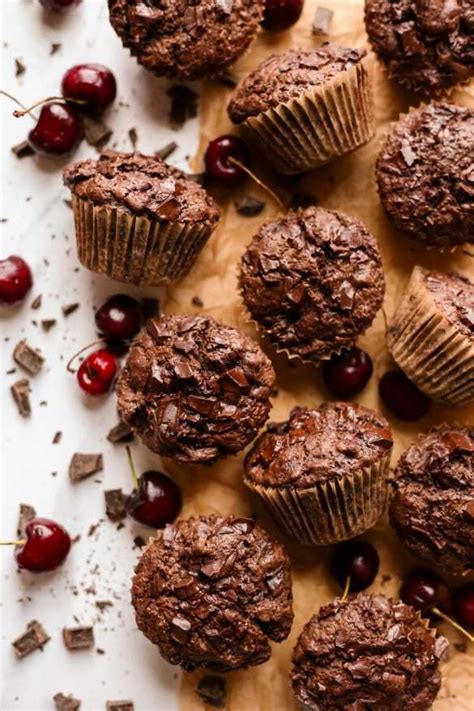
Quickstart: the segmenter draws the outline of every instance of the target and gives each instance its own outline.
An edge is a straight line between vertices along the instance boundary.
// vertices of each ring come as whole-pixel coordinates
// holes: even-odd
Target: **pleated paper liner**
[[[367,56],[348,70],[341,72],[333,79],[305,94],[268,110],[254,117],[249,117],[245,123],[266,151],[269,159],[281,174],[295,174],[315,168],[354,150],[370,140],[375,132],[372,90],[372,56]]]
[[[464,334],[455,328],[437,306],[423,280],[428,271],[416,265],[413,271],[405,296],[398,308],[390,326],[388,336],[388,345],[394,359],[411,381],[434,401],[450,405],[462,405],[474,400],[474,343]]]
[[[312,545],[328,545],[349,539],[361,534],[371,528],[383,514],[387,502],[390,452],[383,455],[379,461],[352,473],[327,482],[321,482],[310,488],[300,489],[295,487],[277,488],[256,484],[244,476],[244,483],[264,501],[278,524],[290,538],[300,543]]]
[[[162,222],[141,216],[134,216],[124,210],[103,206],[95,206],[89,202],[73,195],[72,199],[79,261],[89,270],[106,275],[114,280],[143,285],[158,285],[172,283],[185,275],[192,265],[213,231],[211,226],[203,224],[188,224],[176,222]]]

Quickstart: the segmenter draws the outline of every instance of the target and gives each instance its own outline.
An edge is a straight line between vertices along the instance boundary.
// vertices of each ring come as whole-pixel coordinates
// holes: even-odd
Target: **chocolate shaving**
[[[205,703],[216,708],[220,708],[224,707],[227,695],[227,682],[223,677],[215,675],[209,675],[200,679],[196,689],[196,693],[202,700]]]
[[[19,509],[18,519],[17,526],[17,534],[19,538],[24,535],[25,528],[28,523],[36,517],[36,510],[31,505],[21,503]]]
[[[42,303],[42,296],[40,293],[33,301],[31,304],[31,309],[36,310],[40,308]]]
[[[55,54],[61,49],[62,45],[61,43],[52,43],[50,49],[50,55],[54,55]]]
[[[63,628],[63,639],[66,647],[70,650],[76,650],[89,649],[94,646],[94,634],[92,626],[80,626],[73,628]]]
[[[44,358],[35,350],[27,344],[26,340],[21,340],[14,349],[13,355],[14,361],[31,375],[35,375],[39,373],[44,363]]]
[[[82,113],[81,116],[84,129],[84,136],[88,144],[96,148],[100,151],[109,141],[113,134],[113,130],[98,118]]]
[[[111,429],[108,434],[107,437],[108,440],[113,443],[119,443],[130,442],[134,440],[134,435],[132,431],[128,425],[125,422],[121,421]]]
[[[18,409],[19,414],[24,417],[31,415],[31,407],[29,395],[30,391],[29,380],[25,378],[14,383],[11,387],[11,392]]]
[[[20,659],[28,655],[38,649],[42,650],[44,645],[51,639],[41,624],[34,620],[27,624],[26,632],[24,633],[12,643],[17,658]]]
[[[61,431],[57,431],[54,436],[52,442],[54,444],[58,444],[60,441],[62,436],[62,432]]]
[[[65,318],[66,317],[67,317],[76,311],[79,307],[79,303],[71,303],[73,304],[63,305],[62,308],[62,312]]]
[[[204,303],[202,299],[198,296],[197,295],[193,297],[191,303],[195,306],[199,308],[203,308],[204,307]]]
[[[122,489],[115,489],[104,491],[106,510],[106,515],[110,520],[115,522],[125,518],[127,513],[126,506],[127,497],[123,493]]]
[[[22,158],[35,155],[35,152],[26,140],[20,143],[12,147],[12,151],[18,158]]]
[[[412,149],[408,141],[403,141],[401,147],[400,151],[405,162],[408,167],[411,167],[417,159],[417,155]]]
[[[75,698],[71,695],[65,695],[61,693],[57,693],[53,698],[56,707],[56,711],[78,711],[81,704],[80,700]]]
[[[312,26],[312,30],[313,34],[329,34],[330,28],[334,14],[334,12],[328,8],[318,6],[315,11]]]
[[[106,701],[106,711],[134,711],[134,703],[129,700],[121,700],[117,701]]]
[[[80,481],[102,470],[103,468],[103,459],[102,454],[89,454],[75,453],[72,458],[69,467],[69,476],[72,481]]]
[[[138,134],[136,128],[132,127],[128,132],[129,138],[132,145],[133,151],[135,151],[138,141]]]
[[[184,85],[173,85],[168,89],[167,94],[171,99],[170,119],[171,123],[181,125],[185,123],[189,119],[196,117],[198,112],[198,94],[190,88]]]
[[[41,321],[41,325],[44,331],[47,332],[56,325],[57,322],[56,319],[46,319]]]
[[[237,213],[243,216],[250,217],[259,215],[263,210],[265,206],[265,203],[255,198],[247,196],[242,199],[234,202]]]
[[[19,76],[25,73],[26,69],[26,67],[24,63],[19,59],[15,59],[15,76]]]
[[[165,160],[177,149],[178,145],[174,140],[162,147],[162,148],[155,152],[155,155],[163,160]]]
[[[191,629],[191,624],[188,620],[181,616],[177,615],[171,621],[171,627],[170,634],[173,639],[179,644],[186,644],[189,640]]]

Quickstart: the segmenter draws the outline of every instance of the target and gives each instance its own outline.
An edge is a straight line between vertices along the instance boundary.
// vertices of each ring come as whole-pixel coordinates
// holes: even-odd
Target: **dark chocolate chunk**
[[[84,129],[84,135],[88,144],[100,150],[106,146],[113,134],[113,130],[100,119],[88,114],[82,113],[81,116]]]
[[[202,699],[204,703],[216,708],[220,708],[224,707],[227,695],[227,683],[225,678],[215,675],[209,675],[200,679],[196,689],[197,695]]]
[[[89,649],[94,646],[94,632],[92,626],[80,626],[73,628],[63,628],[63,638],[65,646],[71,651],[78,650]]]
[[[47,332],[56,325],[57,322],[56,319],[45,319],[41,321],[41,325],[43,329]]]
[[[107,437],[108,440],[113,443],[124,443],[133,441],[134,435],[132,431],[129,426],[125,422],[121,421],[111,429],[108,434]]]
[[[61,431],[57,431],[54,436],[52,442],[54,444],[58,444],[60,441],[62,436],[62,432]]]
[[[21,158],[35,155],[35,152],[26,140],[12,147],[12,152],[18,157],[16,158]]]
[[[319,6],[315,10],[312,26],[312,30],[313,34],[329,34],[330,27],[333,19],[334,13],[331,9]]]
[[[45,644],[51,639],[41,624],[34,620],[28,623],[26,632],[16,639],[12,644],[14,648],[16,656],[20,659],[28,655],[38,649],[42,650]]]
[[[26,340],[21,340],[16,346],[13,353],[13,357],[16,363],[26,370],[31,375],[35,375],[40,372],[44,362],[44,359],[39,352],[29,346]]]
[[[182,125],[189,119],[197,116],[198,106],[198,96],[196,92],[190,88],[184,85],[173,85],[168,89],[167,94],[171,99],[170,121],[175,124]]]
[[[118,521],[122,519],[127,515],[126,504],[127,497],[123,493],[122,489],[116,489],[104,491],[105,502],[106,506],[106,514],[111,521]]]
[[[71,695],[66,695],[62,693],[58,693],[54,695],[53,699],[55,703],[56,711],[78,711],[81,705],[81,701],[75,698]]]
[[[260,214],[263,210],[265,206],[264,202],[250,196],[247,196],[242,199],[235,202],[235,206],[238,213],[243,216],[250,217],[256,216]]]
[[[19,508],[19,512],[17,526],[17,534],[20,539],[24,534],[25,528],[28,523],[36,517],[36,510],[31,505],[21,503]]]
[[[155,155],[163,160],[165,160],[177,149],[178,145],[174,140],[162,147],[162,148],[155,152]]]
[[[70,315],[76,311],[79,307],[79,303],[70,303],[72,304],[63,305],[62,308],[62,312],[65,317],[69,316]]]
[[[36,310],[40,308],[42,303],[42,296],[40,293],[33,301],[31,304],[31,309]]]
[[[103,468],[103,459],[102,454],[91,454],[75,453],[72,458],[69,467],[69,476],[72,482],[82,480],[102,470]]]
[[[29,393],[30,393],[29,380],[25,378],[14,383],[11,387],[11,392],[18,409],[19,414],[24,417],[31,415],[31,407]]]
[[[117,701],[106,701],[106,711],[134,711],[134,703],[129,700],[121,700]]]

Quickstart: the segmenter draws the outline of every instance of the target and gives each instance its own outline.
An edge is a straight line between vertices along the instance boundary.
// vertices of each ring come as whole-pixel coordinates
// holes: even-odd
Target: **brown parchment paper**
[[[387,285],[384,309],[389,319],[402,294],[413,265],[417,263],[429,268],[454,269],[474,276],[474,260],[461,248],[454,253],[430,250],[393,230],[384,216],[375,187],[374,164],[381,140],[392,122],[411,105],[418,105],[415,98],[397,88],[387,77],[382,66],[377,63],[375,86],[377,135],[369,145],[348,156],[305,176],[298,186],[296,178],[288,185],[313,194],[321,205],[342,210],[361,219],[378,239],[382,253]],[[207,313],[258,338],[254,327],[248,321],[237,290],[237,265],[246,245],[262,223],[278,214],[280,208],[257,186],[250,182],[239,191],[215,194],[223,209],[222,222],[189,275],[169,292],[165,311]],[[289,680],[291,651],[304,624],[318,608],[341,593],[327,573],[330,550],[287,544],[292,561],[295,619],[290,637],[284,644],[274,644],[272,657],[266,664],[227,675],[229,691],[225,709],[229,711],[295,711]],[[241,478],[243,455],[226,460],[210,468],[188,467],[167,462],[169,469],[181,484],[185,495],[184,516],[212,513],[258,514],[259,520],[269,531],[284,541],[266,512],[245,488]],[[366,43],[362,0],[306,0],[304,16],[291,31],[279,35],[261,34],[234,72],[237,77],[243,76],[268,55],[292,47],[313,47],[325,39],[311,34],[311,23],[317,4],[323,4],[335,11],[330,38],[346,46],[359,46]],[[273,400],[272,420],[284,420],[294,405],[316,406],[328,397],[316,368],[302,365],[294,366],[263,344],[273,361],[277,372],[278,395]],[[463,652],[452,646],[450,657],[443,665],[443,687],[434,706],[435,711],[472,711],[474,707],[474,643]],[[381,559],[380,573],[371,589],[397,597],[402,573],[417,563],[400,544],[384,520],[363,537],[376,546]],[[226,108],[231,91],[220,85],[208,83],[203,90],[201,112],[201,154],[210,139],[234,130],[227,117]],[[395,435],[394,463],[418,432],[443,422],[473,422],[474,407],[451,409],[434,406],[429,414],[417,423],[405,424],[388,415]],[[359,341],[374,359],[374,375],[369,385],[357,399],[361,403],[383,411],[377,392],[378,379],[392,363],[386,347],[384,319],[381,312],[372,327]],[[196,685],[203,672],[183,675],[181,702],[184,711],[202,711],[204,704],[195,694]],[[240,196],[249,194],[267,201],[265,211],[255,219],[237,215],[233,201]],[[453,91],[451,101],[474,107],[474,90],[470,87]],[[463,638],[442,624],[441,628],[453,643],[460,644]],[[254,157],[254,164],[262,173],[266,171],[266,156]],[[198,295],[205,306],[199,309],[191,302]],[[201,168],[199,157],[194,168]]]

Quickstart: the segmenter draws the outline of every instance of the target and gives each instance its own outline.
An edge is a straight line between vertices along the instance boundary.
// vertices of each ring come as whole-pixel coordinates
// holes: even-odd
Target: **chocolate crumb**
[[[15,59],[15,76],[17,77],[25,73],[26,69],[26,67],[24,63],[19,59]]]
[[[130,442],[134,440],[134,435],[132,431],[128,425],[125,422],[121,421],[111,429],[108,434],[107,437],[108,440],[113,443],[121,443]]]
[[[331,9],[319,6],[315,10],[312,26],[312,30],[313,34],[322,34],[326,35],[329,34],[330,27],[333,19],[334,13]]]
[[[47,319],[41,321],[41,325],[44,331],[47,332],[56,325],[57,322],[56,319]]]
[[[27,141],[22,141],[22,142],[12,147],[12,151],[18,158],[22,158],[35,155],[35,151],[31,147]]]
[[[123,493],[122,489],[114,489],[110,490],[104,491],[106,510],[106,514],[109,519],[115,522],[125,518],[127,513],[126,508],[126,502],[127,498]]]
[[[55,54],[61,49],[62,45],[62,43],[51,43],[50,51],[50,55],[54,55]]]
[[[31,375],[35,375],[39,373],[44,363],[44,359],[39,352],[35,350],[27,344],[26,340],[21,340],[16,346],[13,353],[13,357],[16,363],[26,370]]]
[[[79,308],[79,304],[77,303],[73,303],[71,304],[63,305],[62,308],[62,312],[65,317],[67,317],[77,310]]]
[[[81,116],[84,129],[84,135],[87,143],[101,151],[110,140],[114,131],[101,120],[95,117],[82,113]]]
[[[11,392],[18,409],[19,414],[23,417],[28,417],[31,413],[31,407],[29,395],[30,391],[29,380],[25,378],[14,383],[11,387]]]
[[[69,467],[69,476],[72,482],[82,480],[102,470],[103,468],[103,459],[102,454],[89,454],[75,453],[72,458]]]
[[[197,307],[199,308],[203,308],[204,307],[204,303],[202,299],[197,295],[192,298],[192,304]]]
[[[68,199],[63,199],[64,204],[70,209],[72,210],[72,200]]]
[[[155,155],[163,160],[165,160],[177,149],[178,145],[174,140],[162,147],[162,148],[155,152]]]
[[[106,711],[134,711],[134,705],[132,701],[128,700],[122,700],[118,701],[106,701]]]
[[[137,146],[138,138],[138,134],[136,128],[130,128],[128,132],[129,138],[132,145],[133,151],[135,151]]]
[[[109,600],[104,600],[106,601],[96,601],[95,604],[97,608],[101,611],[113,606],[113,602]]]
[[[62,436],[62,432],[61,431],[57,431],[54,436],[52,442],[54,444],[58,444],[60,441]]]
[[[36,510],[31,505],[21,503],[19,509],[18,519],[17,524],[17,534],[19,538],[24,535],[24,531],[27,524],[36,517]]]
[[[240,200],[234,202],[237,213],[243,216],[250,217],[256,216],[260,214],[263,210],[265,206],[265,203],[259,200],[249,196],[247,196]]]
[[[198,110],[197,102],[198,98],[197,93],[190,88],[184,85],[173,85],[168,89],[167,94],[171,99],[170,122],[174,124],[181,125],[185,123],[189,119],[197,116]]]
[[[94,636],[93,627],[89,626],[79,626],[74,628],[63,628],[63,639],[66,647],[70,650],[76,650],[89,649],[94,646]]]
[[[100,655],[104,655],[106,651],[101,648],[96,648],[96,653]]]
[[[41,624],[35,620],[28,623],[26,631],[12,643],[17,658],[20,659],[28,655],[38,649],[42,650],[44,645],[51,639]]]
[[[57,693],[53,698],[55,703],[56,711],[77,711],[80,709],[81,701],[75,698],[71,695],[66,695],[62,693]]]
[[[225,703],[227,695],[227,682],[223,677],[215,675],[209,675],[202,678],[199,682],[196,691],[197,695],[207,704],[216,708],[222,708]]]
[[[40,308],[42,303],[42,296],[40,293],[33,301],[31,304],[31,309],[36,310]]]

